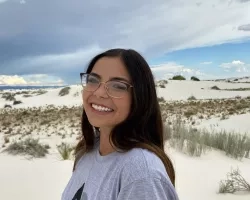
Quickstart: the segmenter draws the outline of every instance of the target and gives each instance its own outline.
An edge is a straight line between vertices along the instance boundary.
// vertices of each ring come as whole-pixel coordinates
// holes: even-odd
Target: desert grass
[[[68,160],[70,159],[72,155],[72,151],[74,150],[74,147],[71,145],[63,142],[59,145],[57,145],[57,149],[60,155],[63,160]]]
[[[186,122],[191,123],[196,119],[209,119],[213,117],[217,117],[222,119],[226,119],[233,115],[237,115],[246,113],[250,112],[250,97],[243,98],[221,99],[196,100],[194,96],[191,96],[188,101],[167,101],[162,97],[158,98],[162,112],[167,122],[171,122],[173,116],[181,116],[186,119]]]
[[[245,158],[249,158],[250,146],[250,138],[245,134],[243,135],[238,133],[222,131],[217,132],[205,129],[199,130],[190,126],[185,125],[180,118],[177,118],[172,125],[166,124],[165,125],[166,132],[169,143],[172,147],[181,151],[182,152],[192,156],[200,156],[213,148],[219,150],[224,151],[227,156],[240,160],[245,157]]]
[[[41,89],[37,90],[36,90],[31,93],[32,94],[34,94],[38,96],[41,95],[45,94],[49,91],[46,90]]]
[[[32,157],[33,158],[38,158],[45,157],[47,153],[48,155],[48,150],[49,146],[48,145],[40,144],[38,139],[28,138],[24,139],[26,140],[16,141],[11,143],[3,152],[6,152],[12,155],[27,155]]]
[[[250,88],[233,88],[231,89],[224,89],[222,90],[229,91],[249,91],[250,89]]]

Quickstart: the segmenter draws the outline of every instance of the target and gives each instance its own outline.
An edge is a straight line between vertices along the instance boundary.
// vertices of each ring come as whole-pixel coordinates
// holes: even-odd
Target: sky
[[[124,1],[110,0],[75,1],[63,0],[0,0],[0,85],[56,85],[79,84],[80,80],[79,73],[85,71],[87,65],[93,56],[111,48],[126,48],[134,49],[143,55],[149,64],[156,79],[167,79],[179,74],[189,78],[194,75],[203,80],[235,77],[250,76],[250,0],[142,0],[128,0]]]

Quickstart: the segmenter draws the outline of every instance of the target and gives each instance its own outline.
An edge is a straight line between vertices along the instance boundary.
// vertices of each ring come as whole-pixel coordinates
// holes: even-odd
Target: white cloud
[[[211,61],[208,61],[200,63],[202,65],[209,65],[213,63]]]
[[[171,51],[189,48],[208,46],[230,42],[242,41],[250,37],[248,32],[240,31],[236,28],[234,28],[250,22],[249,2],[241,3],[238,1],[232,1],[229,5],[227,0],[216,0],[204,1],[200,3],[195,0],[180,0],[176,1],[172,0],[161,0],[153,4],[140,1],[129,2],[133,5],[133,9],[124,2],[117,4],[115,0],[110,0],[103,2],[99,2],[101,9],[100,13],[95,13],[95,17],[92,17],[91,9],[96,9],[96,3],[86,3],[86,9],[89,8],[89,12],[84,13],[86,18],[91,20],[92,29],[85,28],[89,25],[83,19],[83,24],[68,24],[62,28],[62,32],[67,32],[67,38],[62,38],[61,42],[62,47],[64,40],[74,40],[74,36],[80,34],[82,35],[81,42],[93,41],[86,44],[84,49],[73,52],[53,54],[47,54],[32,57],[28,55],[16,61],[7,63],[6,68],[14,67],[18,72],[21,63],[23,68],[34,68],[48,66],[51,68],[57,68],[62,67],[70,69],[80,63],[86,63],[89,59],[89,55],[93,55],[103,49],[117,47],[134,48],[138,50],[149,57],[158,56]],[[34,25],[27,26],[26,23],[24,27],[29,27]],[[48,39],[51,36],[47,35]]]
[[[155,65],[151,66],[151,70],[157,80],[164,79],[172,78],[172,76],[177,75],[182,75],[186,77],[186,78],[190,78],[192,76],[206,77],[206,74],[203,73],[199,70],[192,69],[178,64],[174,62],[168,62],[168,63],[157,65]]]
[[[38,56],[31,56],[36,52],[23,51],[28,53],[22,57],[14,58],[11,54],[9,61],[1,62],[0,68],[4,74],[39,73],[51,73],[55,74],[60,71],[68,73],[72,70],[83,70],[84,66],[88,63],[91,57],[105,49],[116,47],[133,48],[139,51],[149,59],[155,56],[161,56],[171,51],[183,49],[208,46],[230,42],[244,41],[250,38],[248,31],[239,31],[237,27],[246,28],[250,20],[250,14],[249,10],[250,2],[240,3],[240,1],[233,1],[223,0],[217,0],[203,1],[200,3],[196,0],[161,0],[152,3],[139,0],[133,0],[119,2],[115,0],[106,0],[108,1],[89,2],[84,3],[84,8],[77,3],[51,1],[51,6],[48,11],[46,4],[36,4],[35,1],[32,7],[24,6],[27,11],[25,15],[21,12],[13,13],[12,17],[8,19],[7,15],[3,15],[0,25],[7,23],[8,28],[0,33],[0,37],[8,39],[3,41],[10,41],[9,47],[13,46],[13,37],[18,41],[24,41],[24,46],[31,50],[44,50],[39,46],[35,42],[31,44],[25,41],[42,41],[54,44],[47,48],[56,53],[45,53]],[[190,67],[181,66],[175,63],[175,67],[180,71],[166,71],[165,74],[171,75],[176,73],[197,74],[202,76],[202,73]],[[49,12],[43,17],[36,15],[30,15],[33,13],[42,13]],[[50,42],[55,38],[60,38],[59,43]],[[36,40],[30,40],[25,37],[33,36]],[[14,23],[18,18],[22,19],[19,24]],[[174,64],[168,63],[166,65],[171,68]],[[202,64],[211,64],[208,60]],[[70,41],[76,45],[69,46]],[[25,0],[17,1],[18,2],[26,2]],[[97,5],[100,9],[96,12]],[[60,47],[53,50],[54,46]],[[32,12],[28,12],[28,9],[32,9]],[[41,34],[40,29],[44,29]],[[66,48],[70,46],[70,51]],[[64,52],[59,52],[62,48]],[[0,3],[6,1],[0,0]],[[14,10],[9,7],[10,11]],[[237,70],[245,70],[241,68]]]
[[[28,83],[23,79],[24,78],[16,75],[14,76],[9,76],[1,75],[0,78],[0,85],[25,85]]]
[[[82,71],[84,69],[84,65],[88,62],[89,62],[90,58],[96,54],[97,53],[101,52],[101,50],[98,46],[94,46],[86,49],[81,49],[74,52],[70,52],[62,54],[52,54],[37,56],[29,57],[25,57],[18,60],[13,61],[9,63],[10,67],[14,67],[18,66],[17,70],[20,74],[25,69],[29,71],[31,71],[38,68],[42,68],[43,70],[41,71],[50,71],[52,68],[55,72],[67,69],[71,70],[77,68],[82,67]]]
[[[115,30],[123,31],[124,37],[120,37],[115,43],[125,46],[134,46],[139,49],[146,50],[153,46],[158,47],[156,51],[162,52],[168,52],[174,50],[212,45],[241,40],[248,36],[249,39],[249,34],[233,28],[250,21],[249,7],[246,4],[234,2],[229,6],[226,0],[213,0],[204,2],[198,6],[196,4],[196,0],[181,0],[177,1],[165,1],[162,3],[151,5],[145,5],[140,9],[130,12],[127,19],[116,25]]]
[[[34,86],[44,85],[48,86],[51,85],[55,85],[59,86],[61,85],[65,85],[65,82],[61,79],[58,77],[48,75],[44,74],[33,74],[29,75],[25,75],[21,76],[16,75],[12,76],[4,75],[0,75],[0,85],[29,85],[27,86],[36,85]]]
[[[246,25],[242,25],[238,27],[238,30],[245,31],[250,31],[250,24],[244,24]]]
[[[0,4],[5,2],[9,0],[0,0]]]
[[[250,66],[250,64],[247,64],[239,60],[234,60],[234,61],[227,63],[223,63],[219,66],[222,68],[224,68],[224,70],[228,72],[233,71],[241,73],[242,72],[249,72]]]
[[[20,4],[26,4],[26,1],[24,0],[20,0]]]

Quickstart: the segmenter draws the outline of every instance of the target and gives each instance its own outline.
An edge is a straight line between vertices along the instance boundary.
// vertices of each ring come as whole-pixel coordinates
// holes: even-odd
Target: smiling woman
[[[75,160],[72,176],[67,185],[62,195],[62,200],[99,200],[103,199],[116,200],[122,200],[126,199],[135,200],[174,200],[178,199],[175,189],[175,172],[172,163],[164,151],[163,130],[163,125],[155,88],[154,79],[148,64],[142,56],[137,52],[133,50],[117,49],[111,49],[94,57],[88,67],[86,73],[80,74],[83,91],[82,97],[84,110],[82,116],[82,137],[75,150]]]

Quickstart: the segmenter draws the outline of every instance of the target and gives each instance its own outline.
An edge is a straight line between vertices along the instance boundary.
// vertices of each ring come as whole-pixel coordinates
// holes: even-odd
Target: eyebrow
[[[111,77],[110,80],[124,81],[125,82],[129,83],[129,82],[126,78],[118,77]],[[101,76],[99,74],[92,72],[90,74],[95,76],[101,79]]]

